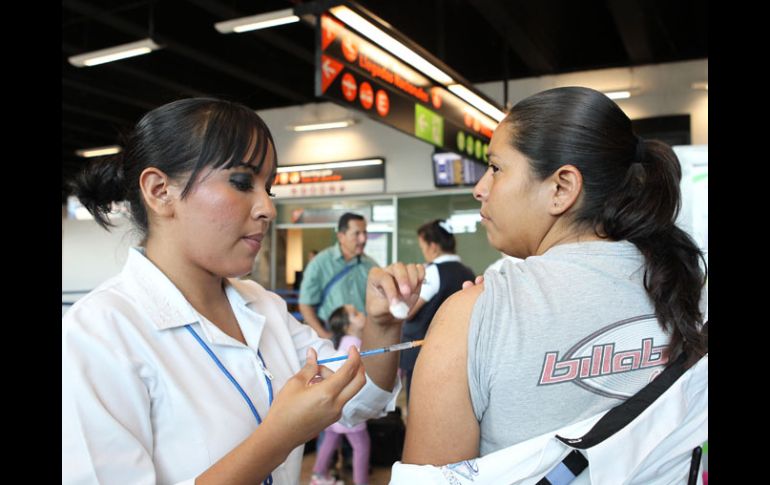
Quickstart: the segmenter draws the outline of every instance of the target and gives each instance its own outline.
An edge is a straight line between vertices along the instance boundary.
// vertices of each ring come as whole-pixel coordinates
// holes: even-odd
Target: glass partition
[[[488,265],[500,258],[500,253],[489,245],[479,214],[480,205],[470,193],[465,193],[430,196],[408,197],[398,197],[398,260],[407,263],[422,263],[424,260],[417,241],[417,230],[421,225],[434,219],[445,219],[450,222],[457,242],[457,253],[465,264],[472,268],[476,274],[482,274]]]
[[[347,198],[276,201],[277,215],[271,235],[275,240],[270,242],[272,256],[265,260],[267,237],[263,242],[263,252],[260,256],[250,277],[266,287],[277,291],[298,289],[302,272],[309,261],[311,251],[320,251],[337,242],[336,231],[339,217],[346,212],[353,212],[364,216],[368,222],[367,227],[369,235],[365,252],[383,266],[393,263],[395,255],[393,234],[395,226],[396,211],[393,197],[372,199],[360,198]],[[270,267],[272,261],[272,272]]]

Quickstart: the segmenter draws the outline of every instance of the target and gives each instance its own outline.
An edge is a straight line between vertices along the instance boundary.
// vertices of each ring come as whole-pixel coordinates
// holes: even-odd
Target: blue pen
[[[361,358],[373,355],[394,351],[398,351],[421,346],[424,340],[416,340],[409,342],[401,343],[381,348],[365,351],[360,353]],[[317,362],[319,365],[347,359],[349,355],[343,355],[335,357],[320,360]]]

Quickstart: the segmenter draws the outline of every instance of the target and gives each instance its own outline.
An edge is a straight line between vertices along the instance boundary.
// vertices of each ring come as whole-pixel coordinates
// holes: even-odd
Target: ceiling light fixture
[[[214,26],[219,33],[239,33],[267,28],[299,21],[299,17],[295,15],[293,9],[290,8],[281,10],[245,17],[215,23]]]
[[[605,95],[611,99],[615,100],[616,99],[624,99],[632,97],[630,91],[612,91],[610,92],[604,92]]]
[[[603,95],[604,94],[611,99],[615,100],[618,99],[626,99],[639,94],[640,89],[635,87],[629,89],[619,90],[603,91]]]
[[[505,113],[500,110],[474,93],[465,86],[461,84],[452,84],[447,87],[451,92],[458,96],[495,120],[495,121],[500,122],[505,117]]]
[[[346,119],[344,120],[301,124],[289,125],[287,128],[292,131],[299,132],[315,131],[348,127],[356,123],[356,120],[352,119]]]
[[[162,47],[149,38],[142,40],[82,54],[69,57],[68,60],[73,66],[80,67],[92,66],[122,59],[147,54]]]
[[[335,16],[371,40],[380,47],[390,52],[403,61],[409,64],[436,81],[444,85],[455,84],[454,78],[443,71],[402,43],[389,35],[379,28],[346,6],[338,6],[330,9]]]
[[[107,146],[84,149],[79,149],[75,151],[76,155],[81,157],[88,158],[116,154],[122,151],[121,147],[117,145],[110,145],[112,146]]]
[[[695,90],[703,90],[708,91],[708,84],[707,80],[702,82],[695,82],[691,84],[691,88]]]
[[[368,159],[338,162],[286,166],[280,166],[276,168],[278,173],[298,171],[318,170],[325,169],[344,168],[377,165],[382,165],[384,161],[380,158],[375,159]]]

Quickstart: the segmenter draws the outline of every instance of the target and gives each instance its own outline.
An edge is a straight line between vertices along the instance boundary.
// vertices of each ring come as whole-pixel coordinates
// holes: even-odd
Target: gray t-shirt
[[[668,336],[662,331],[654,314],[654,308],[643,287],[644,258],[631,242],[590,241],[555,246],[540,256],[533,256],[520,263],[505,262],[500,271],[485,271],[485,291],[479,296],[471,315],[467,367],[472,404],[481,431],[480,452],[484,455],[586,418],[617,405],[643,387],[663,369]]]

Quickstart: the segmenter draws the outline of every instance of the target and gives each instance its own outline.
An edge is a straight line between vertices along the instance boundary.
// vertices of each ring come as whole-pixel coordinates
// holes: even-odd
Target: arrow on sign
[[[334,59],[324,55],[321,55],[321,64],[322,84],[321,88],[322,93],[325,93],[329,86],[339,74],[342,71],[343,67],[342,63]]]
[[[420,132],[424,132],[428,127],[428,122],[424,114],[420,113],[417,118],[418,127],[417,128]]]

